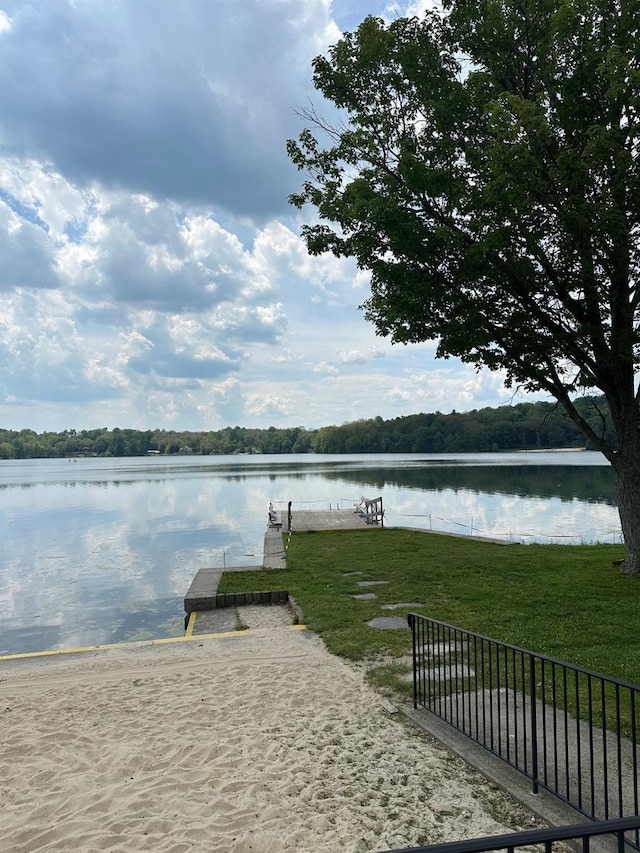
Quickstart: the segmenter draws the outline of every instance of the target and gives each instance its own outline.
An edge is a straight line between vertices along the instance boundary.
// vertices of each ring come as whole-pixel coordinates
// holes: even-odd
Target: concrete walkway
[[[285,539],[280,529],[269,527],[266,532],[264,539],[263,567],[266,569],[286,569],[286,560]]]

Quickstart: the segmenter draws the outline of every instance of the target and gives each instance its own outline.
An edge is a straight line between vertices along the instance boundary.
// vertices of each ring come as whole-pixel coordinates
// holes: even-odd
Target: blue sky
[[[286,157],[285,143],[304,128],[298,110],[312,102],[322,113],[324,104],[311,85],[311,61],[369,14],[387,17],[421,12],[425,4],[371,0],[42,0],[36,3],[0,0],[0,365],[0,427],[35,431],[111,427],[210,430],[230,425],[315,427],[379,415],[388,418],[419,412],[464,410],[523,401],[503,386],[501,374],[479,373],[455,360],[435,361],[435,344],[393,347],[367,324],[358,306],[368,297],[368,279],[350,260],[308,256],[298,233],[314,211],[296,211],[286,200],[303,179]]]

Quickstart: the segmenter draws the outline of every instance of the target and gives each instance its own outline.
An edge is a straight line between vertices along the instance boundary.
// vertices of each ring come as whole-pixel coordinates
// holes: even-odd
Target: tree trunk
[[[640,442],[637,436],[637,430],[633,430],[631,435],[618,434],[618,450],[614,464],[617,480],[617,490],[618,506],[625,547],[625,558],[621,566],[622,573],[634,575],[640,574]]]

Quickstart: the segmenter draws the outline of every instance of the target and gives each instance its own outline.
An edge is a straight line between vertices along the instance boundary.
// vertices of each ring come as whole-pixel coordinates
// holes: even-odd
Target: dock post
[[[288,528],[287,528],[289,532],[291,531],[292,517],[292,501],[289,501],[288,504]]]

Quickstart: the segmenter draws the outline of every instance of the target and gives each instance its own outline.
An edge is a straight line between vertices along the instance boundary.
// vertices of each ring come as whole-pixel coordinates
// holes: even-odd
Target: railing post
[[[415,710],[418,706],[417,687],[417,674],[418,670],[416,658],[416,621],[413,614],[409,613],[407,618],[409,627],[412,633],[412,649],[413,671],[413,704]]]
[[[529,654],[530,688],[530,715],[531,737],[532,773],[532,793],[537,794],[539,790],[538,781],[538,744],[537,721],[536,696],[536,672],[535,657]]]

